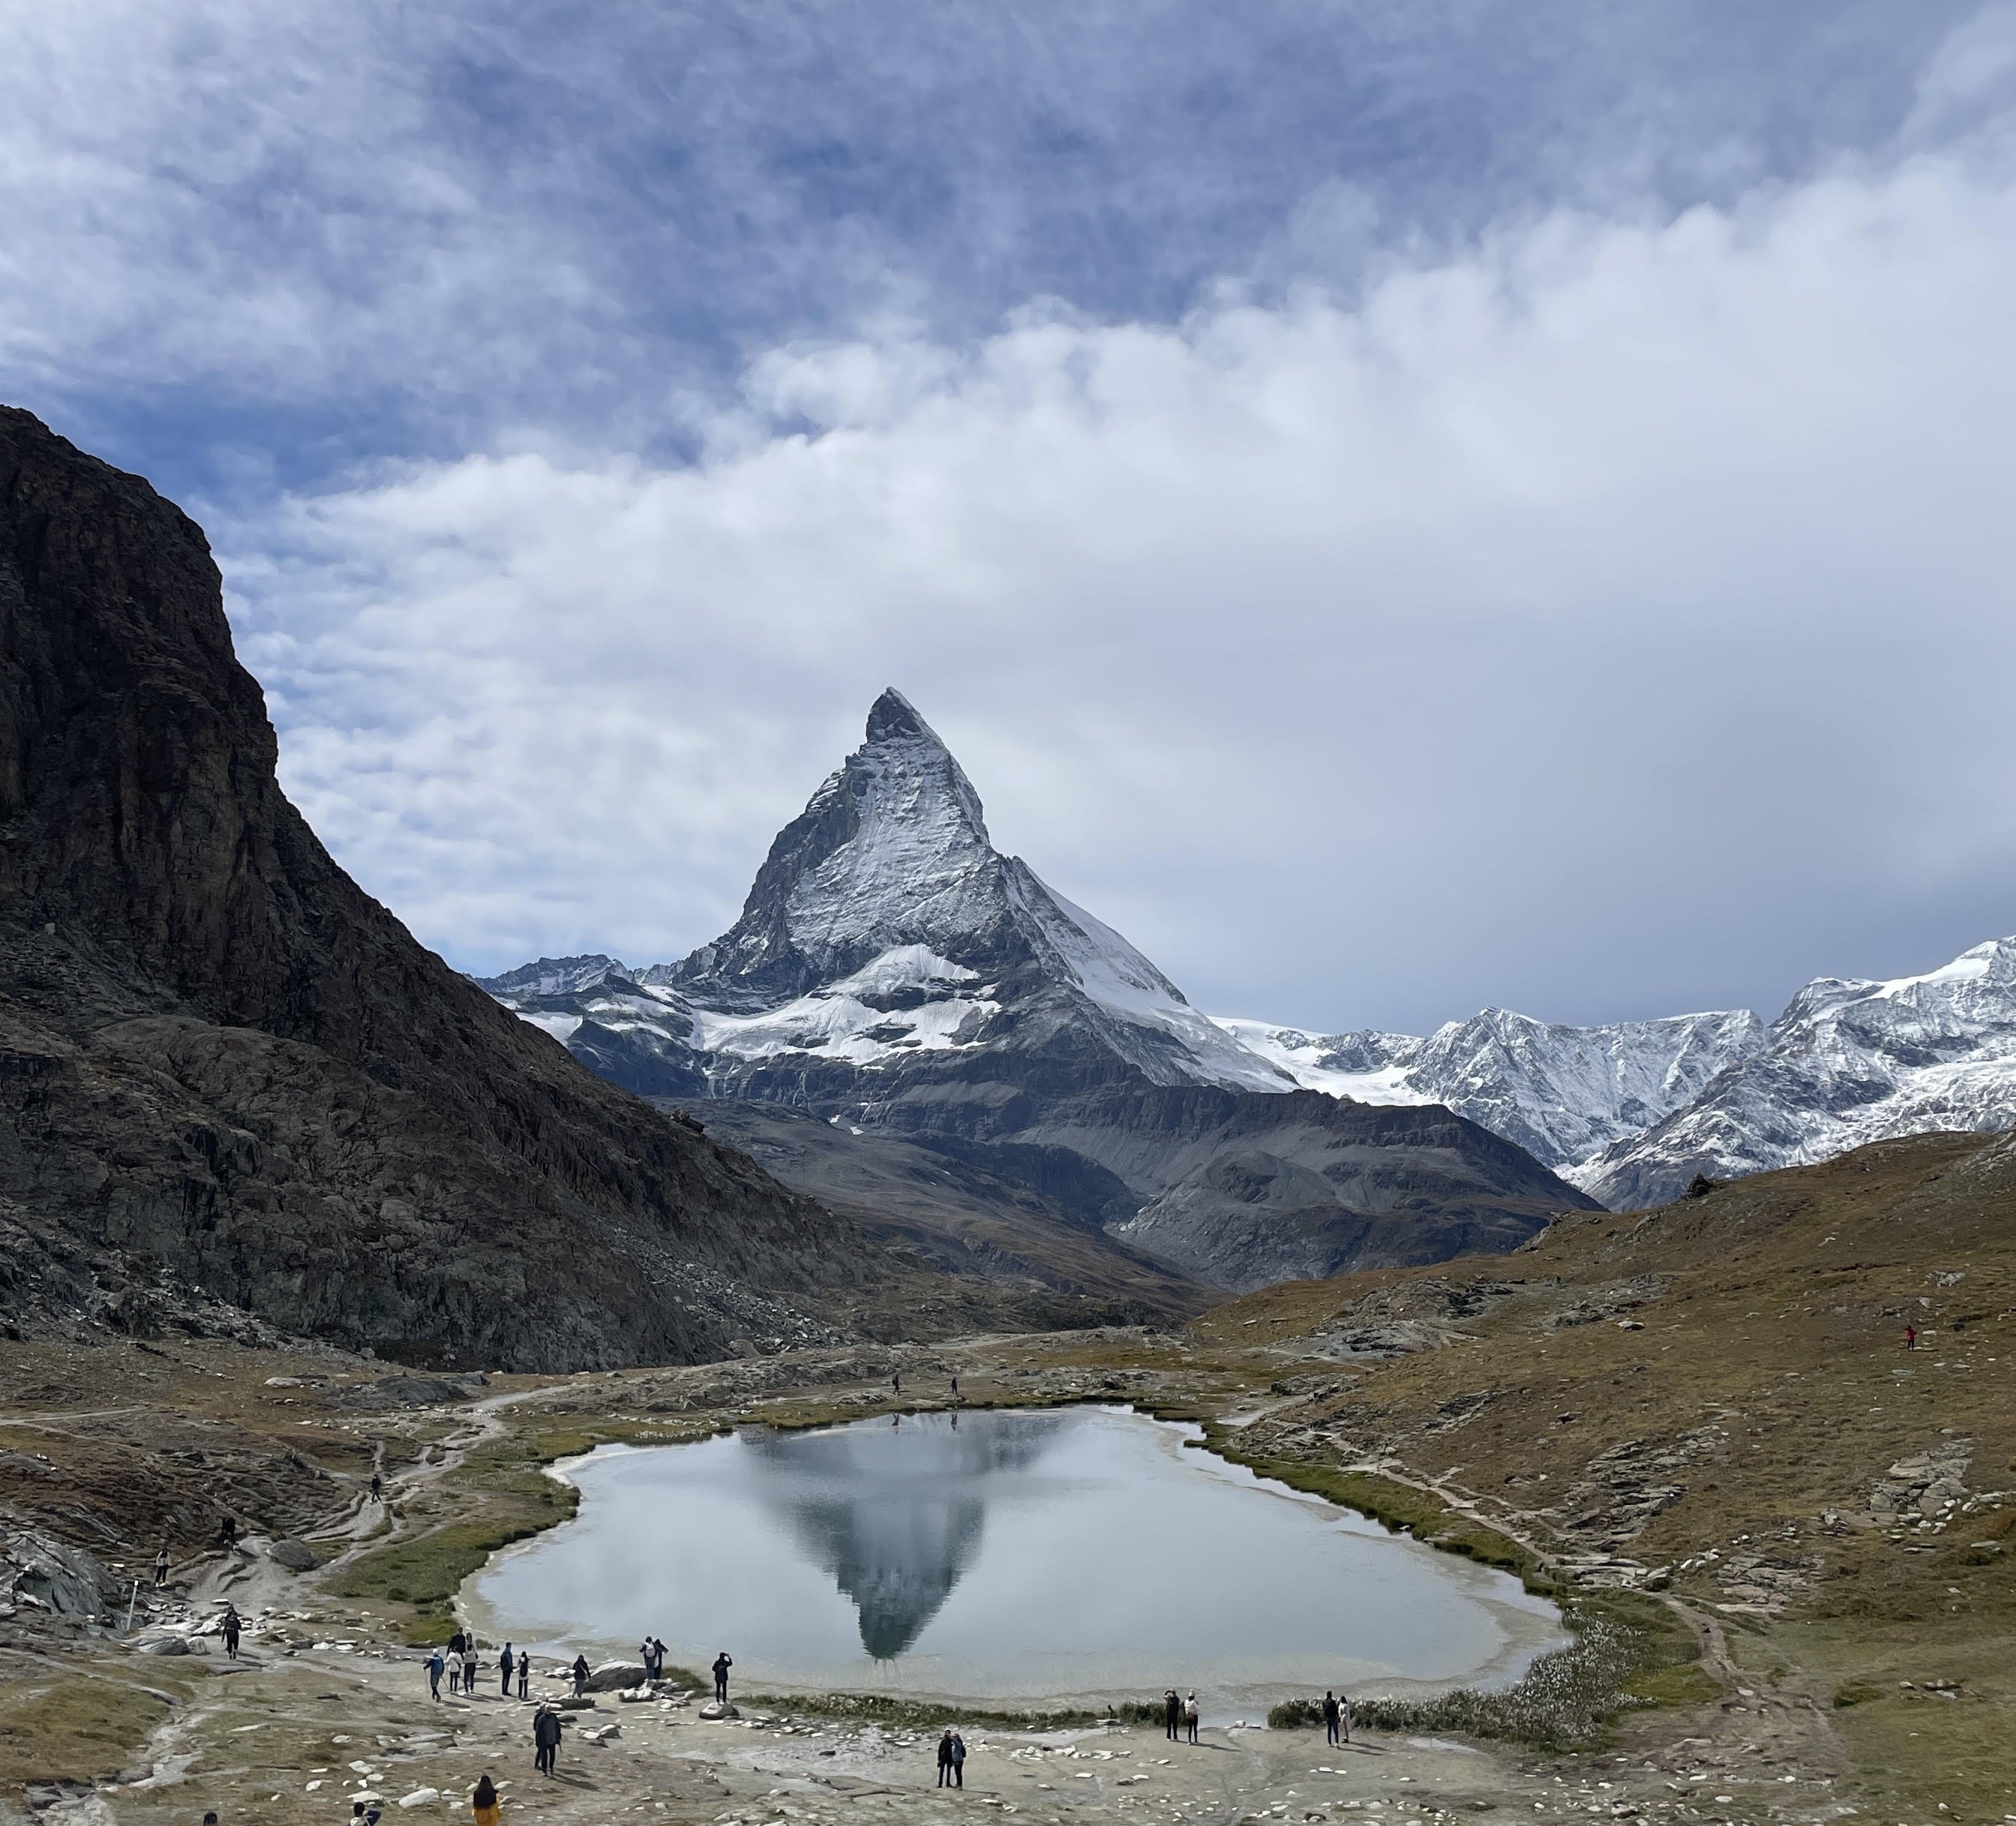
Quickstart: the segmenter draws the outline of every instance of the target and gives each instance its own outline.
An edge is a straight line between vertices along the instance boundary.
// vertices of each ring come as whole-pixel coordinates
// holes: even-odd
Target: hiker
[[[551,1777],[556,1771],[556,1751],[562,1734],[558,1714],[549,1706],[542,1703],[535,1717],[533,1731],[535,1746],[535,1769]]]
[[[154,1562],[153,1582],[157,1590],[164,1586],[167,1583],[171,1567],[170,1558],[166,1546],[163,1545],[157,1554]]]
[[[461,1691],[463,1665],[463,1658],[459,1650],[451,1648],[447,1659],[449,1677],[449,1690],[452,1695]]]
[[[661,1680],[663,1677],[668,1651],[662,1640],[653,1637],[654,1657],[653,1661],[653,1680]]]
[[[228,1656],[236,1659],[242,1630],[242,1623],[233,1604],[229,1604],[221,1622],[221,1629]]]
[[[470,1645],[470,1639],[462,1629],[459,1628],[451,1637],[447,1645],[449,1650],[458,1654],[463,1652]]]
[[[481,1672],[481,1658],[473,1643],[469,1653],[464,1657],[463,1689],[466,1695],[473,1698],[477,1692],[478,1677]]]
[[[937,1786],[941,1788],[951,1785],[953,1763],[952,1731],[949,1726],[943,1732],[937,1746]]]
[[[510,1695],[513,1674],[515,1664],[512,1643],[506,1641],[500,1657],[500,1695],[508,1699]]]
[[[901,1396],[901,1381],[900,1371],[892,1372],[892,1393],[898,1397]]]
[[[380,1475],[374,1471],[370,1479],[369,1486],[371,1498],[374,1502],[382,1500],[383,1486]]]
[[[728,1700],[728,1673],[734,1663],[725,1649],[718,1652],[711,1669],[715,1679],[716,1702],[725,1704]]]
[[[950,1385],[951,1397],[954,1402],[959,1401],[960,1396],[959,1378],[956,1374],[951,1377]]]
[[[1187,1741],[1193,1745],[1198,1742],[1199,1709],[1195,1694],[1193,1691],[1186,1698],[1183,1706],[1183,1716],[1187,1733]]]
[[[1915,1350],[1917,1332],[1915,1324],[1907,1322],[1905,1330],[1905,1348],[1908,1350]]]
[[[647,1635],[640,1645],[640,1656],[646,1682],[655,1682],[657,1678],[655,1653],[653,1638]]]
[[[1342,1742],[1348,1745],[1351,1740],[1352,1718],[1352,1703],[1347,1695],[1340,1701],[1340,1719]]]
[[[578,1652],[571,1668],[575,1697],[585,1696],[590,1670],[584,1654]]]
[[[527,1698],[530,1664],[529,1651],[519,1655],[517,1663],[517,1698],[522,1701]]]
[[[220,1550],[229,1550],[235,1547],[236,1537],[236,1524],[234,1518],[227,1513],[220,1518],[218,1541]]]
[[[471,1804],[475,1826],[499,1826],[501,1810],[498,1791],[490,1775],[486,1772],[475,1785],[471,1795]]]
[[[437,1702],[441,1698],[441,1681],[445,1666],[445,1657],[437,1648],[430,1654],[425,1665],[429,1680],[431,1697]]]
[[[962,1734],[955,1728],[951,1734],[951,1764],[953,1777],[953,1785],[963,1790],[963,1766],[967,1753]]]
[[[378,1826],[381,1817],[381,1810],[376,1805],[369,1805],[362,1800],[354,1802],[351,1819],[353,1826]]]
[[[1165,1717],[1165,1733],[1168,1741],[1177,1741],[1182,1713],[1182,1702],[1177,1691],[1172,1687],[1165,1690],[1164,1705]]]
[[[219,1826],[219,1817],[215,1810],[207,1810],[203,1815],[203,1826]]]
[[[1321,1707],[1326,1731],[1327,1744],[1334,1745],[1340,1743],[1339,1732],[1341,1711],[1334,1691],[1327,1691]]]

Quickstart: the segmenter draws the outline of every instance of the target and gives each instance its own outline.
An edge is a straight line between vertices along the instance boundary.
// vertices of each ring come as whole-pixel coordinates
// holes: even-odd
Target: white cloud
[[[505,453],[391,470],[350,489],[294,498],[278,524],[219,528],[247,657],[273,696],[289,784],[337,853],[430,940],[472,966],[592,944],[640,960],[678,953],[726,924],[769,837],[851,741],[874,690],[898,682],[953,743],[986,798],[998,840],[1132,935],[1205,1003],[1316,1023],[1425,1021],[1489,999],[1571,1017],[1771,995],[1812,971],[1920,967],[2016,919],[2005,687],[2016,646],[2001,526],[2016,435],[2016,179],[1990,138],[1640,225],[1558,212],[1449,261],[1394,269],[1350,304],[1313,290],[1269,308],[1223,302],[1174,326],[1080,321],[1060,306],[957,348],[892,331],[759,358],[736,407],[696,425],[707,454],[683,469],[560,452],[529,431]]]

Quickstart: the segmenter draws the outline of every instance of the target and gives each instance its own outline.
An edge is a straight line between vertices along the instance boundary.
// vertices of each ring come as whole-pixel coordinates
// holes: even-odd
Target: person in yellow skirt
[[[472,1808],[475,1826],[499,1826],[501,1816],[501,1803],[499,1792],[490,1775],[486,1773],[478,1781],[472,1792]]]

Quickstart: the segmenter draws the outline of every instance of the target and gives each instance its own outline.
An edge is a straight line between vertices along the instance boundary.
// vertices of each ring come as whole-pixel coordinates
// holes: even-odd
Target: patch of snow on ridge
[[[893,948],[837,981],[760,1014],[738,1015],[696,1009],[691,1043],[702,1050],[751,1059],[806,1050],[855,1064],[873,1064],[914,1051],[943,1051],[977,1043],[974,1037],[1001,1006],[978,991],[957,993],[958,985],[977,982],[978,972],[939,956],[922,944]],[[905,991],[923,991],[927,998],[910,1005]],[[902,1005],[877,1008],[873,1002],[894,999]]]
[[[1425,1043],[1418,1037],[1368,1031],[1342,1035],[1312,1035],[1298,1029],[1243,1017],[1211,1017],[1212,1021],[1247,1051],[1263,1058],[1299,1086],[1370,1104],[1408,1105],[1427,1100],[1407,1082],[1407,1066]]]

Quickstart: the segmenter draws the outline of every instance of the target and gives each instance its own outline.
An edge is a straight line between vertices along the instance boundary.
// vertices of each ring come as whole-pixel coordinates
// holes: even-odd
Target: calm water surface
[[[1288,1686],[1400,1691],[1413,1684],[1500,1684],[1561,1639],[1556,1612],[1505,1576],[1443,1554],[1183,1445],[1196,1432],[1109,1409],[885,1418],[808,1434],[752,1429],[686,1446],[601,1450],[563,1468],[583,1494],[576,1519],[495,1559],[465,1589],[472,1613],[487,1633],[544,1648],[631,1652],[646,1631],[664,1637],[676,1663],[703,1668],[723,1646],[735,1656],[738,1685],[867,1691],[988,1701],[1150,1698],[1175,1683],[1220,1708],[1261,1706]]]

